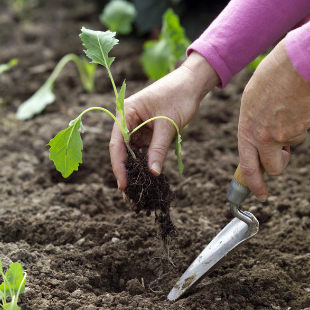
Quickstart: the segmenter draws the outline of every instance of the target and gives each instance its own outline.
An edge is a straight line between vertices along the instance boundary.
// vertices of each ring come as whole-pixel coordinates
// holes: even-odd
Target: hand
[[[250,190],[262,201],[266,200],[268,196],[268,190],[266,185],[263,180],[263,170],[270,176],[275,176],[281,174],[289,162],[290,156],[290,146],[300,143],[306,138],[307,130],[310,126],[310,82],[306,81],[294,68],[286,52],[284,39],[282,40],[266,58],[262,62],[257,69],[250,80],[245,89],[242,97],[238,133],[238,144],[241,168],[244,177]]]
[[[186,124],[188,124],[198,111],[199,103],[209,90],[213,88],[219,81],[219,79],[216,73],[204,58],[194,51],[180,67],[156,82],[125,100],[125,112],[127,125],[130,131],[144,121],[155,116],[163,115],[169,117],[174,120],[181,130]],[[165,120],[156,120],[149,123],[132,136],[131,142],[140,147],[148,147],[148,165],[151,172],[155,175],[160,175],[164,160],[166,156],[170,145],[176,133],[175,129],[169,121]],[[118,187],[122,190],[126,189],[127,183],[125,164],[127,155],[126,150],[121,133],[117,125],[114,123],[110,144],[110,152],[113,171],[118,182]]]

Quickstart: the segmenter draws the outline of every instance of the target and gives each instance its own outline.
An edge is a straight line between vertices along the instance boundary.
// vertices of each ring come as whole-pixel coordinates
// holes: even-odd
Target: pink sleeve
[[[287,53],[295,68],[306,80],[310,82],[310,21],[304,25],[292,31],[287,35],[285,40]]]
[[[231,0],[227,6],[222,12],[196,41],[191,44],[187,52],[188,56],[193,51],[197,52],[206,58],[206,59],[218,74],[221,80],[221,87],[225,87],[232,77],[269,46],[276,42],[286,33],[310,13],[310,0]]]

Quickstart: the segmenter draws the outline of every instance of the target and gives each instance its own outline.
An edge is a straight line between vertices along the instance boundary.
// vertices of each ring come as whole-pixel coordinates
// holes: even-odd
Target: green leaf
[[[14,295],[17,295],[19,288],[21,284],[24,279],[24,271],[21,265],[22,264],[15,262],[17,263],[11,263],[8,270],[6,271],[5,275],[6,279],[8,282],[4,281],[0,286],[0,290],[6,293],[6,296],[11,296],[12,298],[11,292],[11,290]],[[21,287],[20,293],[23,293],[25,288],[25,280]]]
[[[162,40],[158,41],[148,41],[144,43],[144,51],[142,55],[141,61],[142,61],[143,68],[146,74],[150,79],[155,80],[159,79],[167,74],[171,71],[171,66],[170,61],[171,55],[169,51],[169,46],[167,40]]]
[[[21,308],[15,303],[9,302],[11,303],[6,303],[6,304],[2,306],[3,310],[21,310]]]
[[[172,9],[168,9],[163,16],[163,24],[161,33],[158,41],[147,41],[144,45],[144,51],[142,57],[142,63],[144,70],[148,77],[154,80],[158,79],[162,77],[173,70],[179,60],[185,57],[186,50],[190,42],[186,37],[184,30],[180,24],[178,16],[174,13]]]
[[[92,92],[94,89],[94,83],[96,70],[97,64],[93,63],[89,63],[87,59],[83,57],[79,57],[79,61],[75,62],[79,71],[82,84],[84,88],[87,92]]]
[[[0,64],[0,74],[1,74],[6,71],[10,70],[12,67],[17,65],[18,63],[18,59],[14,58],[15,59],[11,59],[7,64]]]
[[[81,121],[79,117],[67,129],[63,130],[56,135],[48,144],[50,147],[49,151],[50,153],[49,157],[54,163],[57,170],[61,173],[64,178],[66,178],[71,175],[73,171],[77,171],[80,163],[82,163],[82,153],[83,145],[79,130],[81,128]]]
[[[120,0],[111,0],[105,7],[100,17],[101,22],[105,25],[111,30],[124,35],[129,34],[132,30],[132,24],[134,20],[136,15],[136,11],[134,5],[128,1]]]
[[[17,109],[16,117],[21,120],[26,120],[31,118],[35,115],[38,114],[43,111],[46,107],[48,105],[54,102],[55,98],[55,96],[52,91],[52,86],[48,85],[48,83],[46,83],[27,100],[19,106],[18,111]]]
[[[119,41],[115,38],[115,32],[107,31],[104,32],[100,31],[95,31],[87,29],[83,27],[81,30],[83,32],[79,35],[85,47],[86,47],[85,54],[91,59],[93,63],[97,63],[109,69],[111,65],[115,58],[113,57],[108,57],[108,54],[111,50]]]
[[[185,32],[183,28],[180,24],[179,18],[172,9],[168,9],[165,13],[163,17],[163,24],[161,36],[164,39],[168,41],[169,47],[172,56],[173,66],[180,58],[185,57],[186,50],[190,43],[190,42],[185,35]]]
[[[249,65],[248,63],[248,69],[253,72],[254,72],[261,62],[266,56],[265,54],[262,54],[260,55],[253,60]]]

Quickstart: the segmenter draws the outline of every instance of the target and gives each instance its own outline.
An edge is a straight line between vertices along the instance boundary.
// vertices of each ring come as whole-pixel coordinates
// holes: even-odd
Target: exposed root
[[[146,155],[137,149],[133,148],[136,155],[136,159],[133,159],[129,152],[126,164],[128,183],[128,185],[125,191],[126,196],[132,201],[132,205],[135,212],[138,213],[142,210],[149,216],[153,211],[155,215],[155,220],[158,224],[161,237],[165,245],[167,241],[167,236],[173,234],[175,231],[175,227],[171,219],[169,210],[170,208],[170,204],[174,197],[166,177],[162,174],[157,177],[150,172],[147,166],[147,159]]]

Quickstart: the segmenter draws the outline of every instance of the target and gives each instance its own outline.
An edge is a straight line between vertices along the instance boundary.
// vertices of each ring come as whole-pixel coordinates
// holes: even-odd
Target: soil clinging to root
[[[158,176],[154,176],[149,170],[147,164],[147,155],[141,150],[134,148],[136,159],[135,159],[128,153],[126,164],[128,183],[125,193],[132,203],[133,209],[137,214],[141,211],[145,211],[148,217],[153,211],[155,214],[155,220],[158,224],[161,238],[166,244],[167,237],[175,232],[175,226],[172,221],[170,215],[170,204],[174,196],[170,188],[167,178],[163,173]]]

